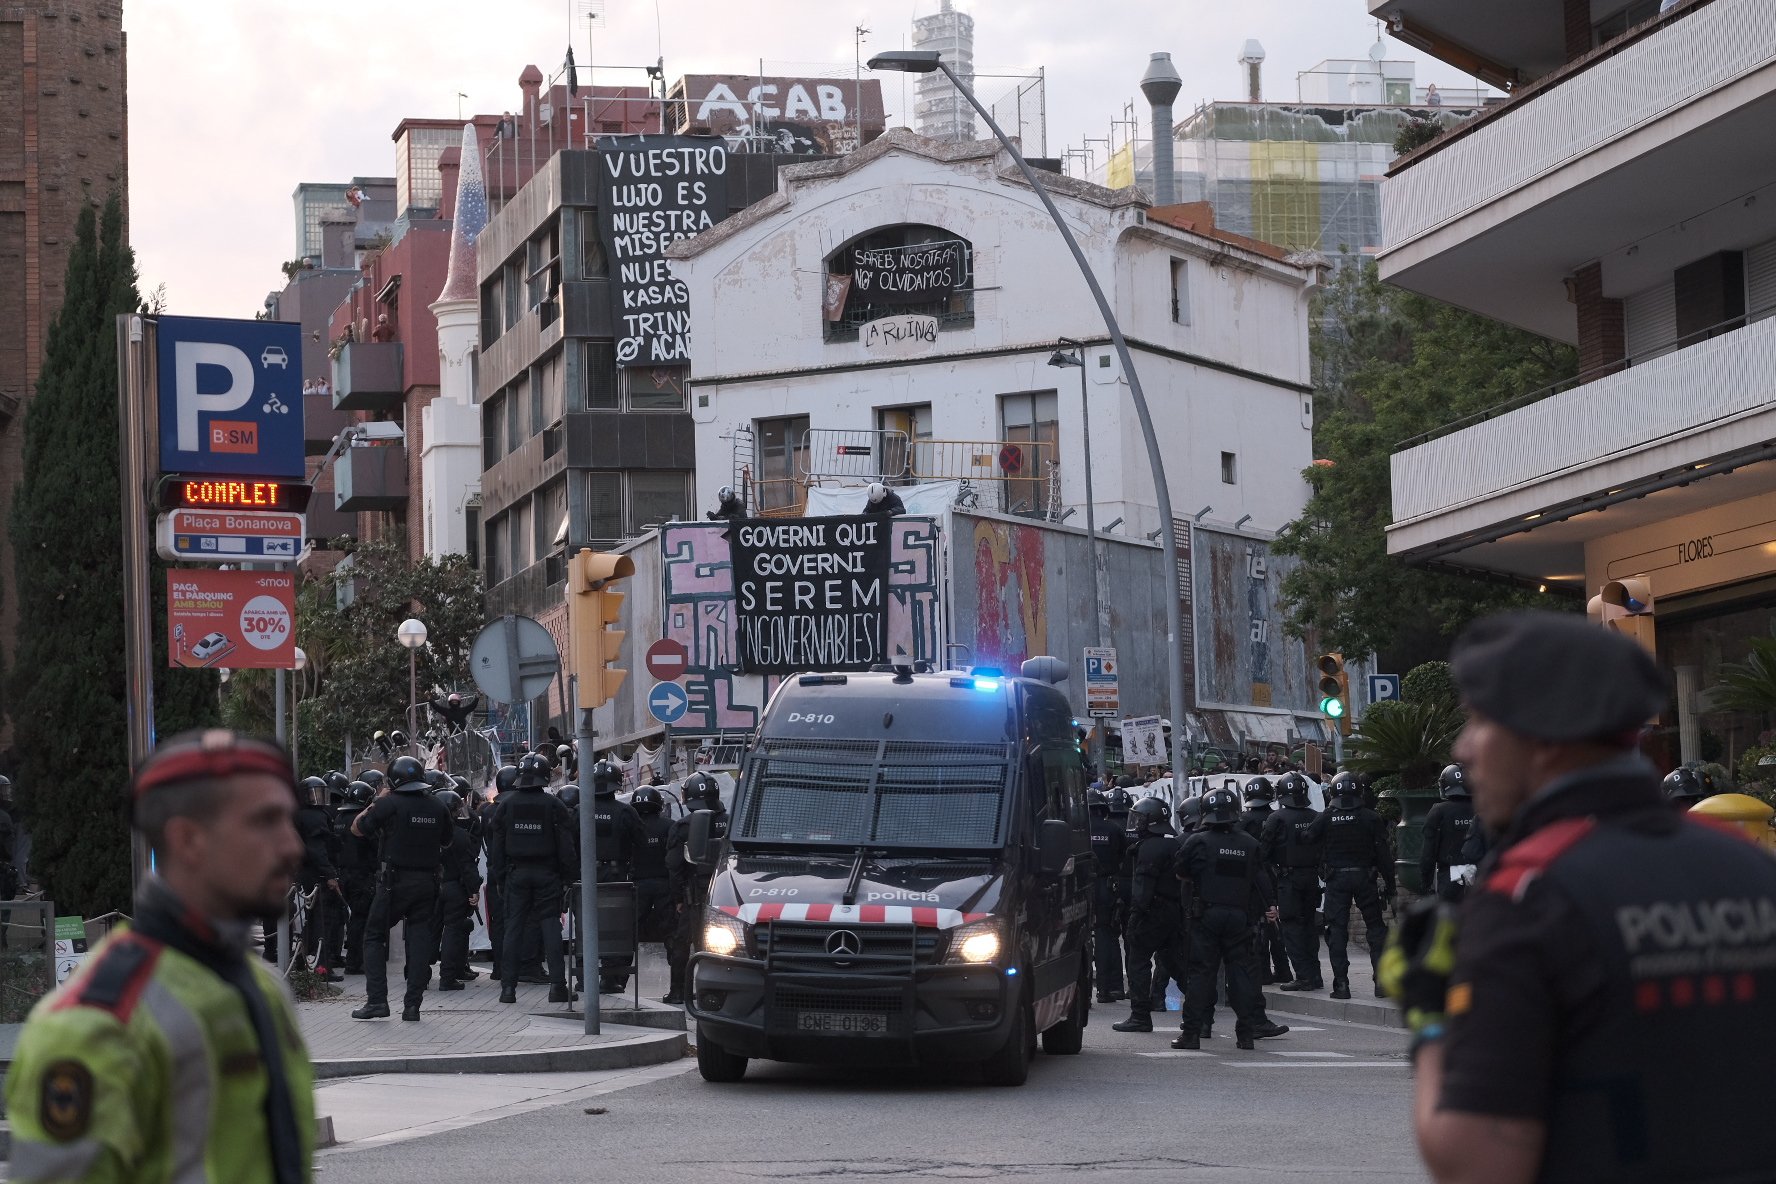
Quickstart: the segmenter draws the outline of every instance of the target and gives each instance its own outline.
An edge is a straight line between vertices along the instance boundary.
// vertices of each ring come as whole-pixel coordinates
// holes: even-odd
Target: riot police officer
[[[1661,782],[1661,791],[1666,802],[1674,811],[1685,812],[1715,792],[1712,777],[1709,773],[1687,766],[1682,766],[1667,774]]]
[[[333,808],[333,827],[339,843],[336,865],[341,892],[347,912],[343,933],[343,969],[346,974],[364,973],[364,940],[368,915],[374,896],[378,855],[375,841],[352,833],[351,822],[373,803],[375,792],[364,780],[349,781]]]
[[[1353,905],[1362,913],[1373,971],[1380,960],[1388,932],[1382,913],[1382,896],[1377,894],[1376,881],[1380,878],[1389,899],[1395,892],[1395,870],[1389,845],[1387,824],[1378,814],[1362,805],[1363,789],[1354,774],[1341,772],[1330,785],[1331,806],[1310,826],[1310,837],[1324,844],[1323,861],[1326,871],[1325,919],[1328,950],[1334,975],[1331,998],[1350,999],[1348,944],[1349,915]],[[1374,989],[1377,998],[1386,995],[1377,981]]]
[[[303,845],[303,859],[296,881],[303,892],[322,888],[315,898],[321,938],[341,924],[338,874],[334,864],[335,846],[331,817],[327,810],[328,783],[320,777],[309,776],[298,784],[298,804],[294,821]],[[267,918],[263,956],[267,962],[277,962],[277,917]],[[325,948],[313,951],[320,956],[316,968],[317,976],[326,981],[342,981],[343,976],[325,964]]]
[[[560,921],[564,874],[574,866],[573,819],[560,800],[544,791],[549,779],[549,764],[541,754],[529,753],[520,760],[513,789],[500,795],[491,821],[488,843],[489,875],[500,884],[504,915],[500,1003],[515,1003],[520,957],[527,931],[537,931],[550,978],[549,1002],[571,1002],[573,997],[567,985]]]
[[[664,942],[674,919],[671,908],[670,879],[666,860],[672,823],[664,814],[665,798],[658,789],[650,786],[637,789],[632,796],[630,804],[639,816],[645,836],[634,852],[632,862],[636,895],[637,941]]]
[[[1255,946],[1260,986],[1291,981],[1291,973],[1279,923],[1275,918],[1267,917],[1258,924]],[[1274,812],[1275,793],[1271,780],[1259,775],[1244,786],[1245,808],[1239,819],[1240,828],[1262,845],[1263,826]],[[1276,887],[1274,870],[1268,861],[1261,860],[1264,874],[1271,879],[1271,890],[1274,898]]]
[[[16,897],[20,889],[19,878],[15,861],[16,831],[11,811],[13,806],[13,788],[9,778],[0,774],[0,900],[10,900]]]
[[[1463,769],[1458,763],[1444,767],[1439,779],[1440,801],[1431,807],[1424,820],[1419,870],[1423,890],[1427,895],[1433,893],[1452,901],[1461,899],[1465,884],[1454,879],[1450,869],[1468,863],[1461,855],[1473,825],[1474,812]]]
[[[1293,971],[1293,980],[1279,985],[1282,991],[1306,991],[1323,989],[1315,915],[1320,903],[1319,868],[1322,844],[1311,832],[1318,815],[1311,806],[1309,782],[1300,773],[1289,773],[1276,782],[1276,795],[1281,804],[1266,821],[1261,832],[1261,857],[1276,873],[1280,922],[1286,954]]]
[[[442,805],[430,795],[419,760],[402,755],[388,762],[388,779],[394,786],[354,820],[351,832],[365,838],[381,838],[380,866],[365,935],[366,1004],[352,1012],[353,1019],[388,1018],[387,971],[389,934],[394,922],[403,922],[406,982],[402,1020],[418,1021],[423,996],[430,979],[430,959],[440,866],[453,834],[453,825]]]
[[[600,761],[593,771],[597,874],[599,884],[632,882],[634,854],[646,843],[646,833],[638,813],[630,804],[617,800],[616,793],[622,782],[622,772],[608,761]],[[622,993],[632,970],[629,952],[600,958],[600,989],[602,993]]]
[[[668,839],[668,866],[671,893],[676,920],[668,950],[670,973],[669,992],[661,1001],[670,1004],[683,1004],[688,989],[687,970],[689,955],[702,925],[712,863],[692,861],[688,847],[691,821],[697,812],[706,811],[711,815],[711,848],[726,836],[729,822],[715,779],[707,773],[697,772],[682,782],[681,791],[687,814],[672,823]]]
[[[1240,827],[1240,800],[1233,790],[1223,787],[1202,795],[1203,829],[1185,838],[1175,857],[1175,875],[1191,885],[1191,930],[1188,983],[1181,1035],[1172,1043],[1175,1049],[1197,1049],[1205,1020],[1211,1018],[1217,978],[1225,961],[1229,1001],[1235,1012],[1237,1047],[1250,1050],[1259,1036],[1282,1035],[1288,1028],[1268,1022],[1255,976],[1253,929],[1260,915],[1275,915],[1274,894],[1262,863],[1260,842]]]
[[[1120,1032],[1151,1032],[1154,989],[1153,963],[1156,956],[1170,977],[1182,980],[1187,959],[1181,886],[1173,868],[1178,845],[1170,827],[1170,809],[1162,798],[1148,797],[1135,804],[1129,817],[1136,838],[1127,931],[1127,980],[1131,1012],[1127,1019],[1112,1026]]]
[[[493,875],[490,864],[488,878],[485,886],[487,923],[491,958],[492,974],[497,977],[503,966],[503,946],[504,910],[502,888],[498,878]],[[494,794],[482,804],[480,815],[483,848],[490,847],[491,823],[499,798],[509,793],[515,786],[518,770],[516,764],[503,764],[496,770],[493,781]]]
[[[1124,999],[1121,909],[1115,885],[1127,850],[1123,826],[1111,818],[1109,796],[1104,790],[1090,790],[1088,794],[1094,867],[1094,944],[1098,1002],[1108,1004]]]
[[[439,966],[440,991],[462,990],[466,981],[479,977],[479,973],[468,966],[468,947],[473,925],[473,909],[482,881],[477,859],[478,849],[473,836],[464,798],[453,787],[436,790],[434,796],[445,808],[453,822],[451,839],[443,862],[437,909],[438,913],[434,957]]]

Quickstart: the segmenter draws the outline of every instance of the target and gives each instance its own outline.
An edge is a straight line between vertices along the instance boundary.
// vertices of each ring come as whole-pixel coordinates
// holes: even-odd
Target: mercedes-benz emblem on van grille
[[[837,930],[830,934],[826,942],[827,953],[836,957],[857,956],[862,953],[862,941],[857,933],[846,930]]]

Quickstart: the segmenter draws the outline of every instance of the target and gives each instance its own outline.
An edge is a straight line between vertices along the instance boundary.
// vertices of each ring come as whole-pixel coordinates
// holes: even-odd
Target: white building
[[[909,482],[962,480],[979,508],[1058,520],[1086,502],[1080,371],[1049,365],[1061,338],[1085,343],[1096,522],[1132,538],[1156,530],[1158,518],[1147,456],[1125,383],[1086,285],[1037,197],[994,143],[939,144],[896,129],[852,157],[783,169],[777,194],[672,249],[675,273],[687,283],[697,327],[691,343],[699,507],[713,507],[721,485],[744,487],[753,511],[795,512],[813,487],[856,484],[878,477]],[[1308,323],[1315,268],[1286,262],[1277,248],[1215,231],[1205,205],[1150,210],[1138,190],[1115,191],[1056,175],[1044,178],[1108,294],[1131,347],[1164,453],[1173,506],[1180,518],[1231,526],[1264,540],[1298,514],[1308,493],[1300,474],[1312,461]],[[918,243],[956,264],[947,287],[922,303],[892,303],[865,295],[854,274],[860,258],[910,260]],[[889,341],[879,330],[911,317],[912,335]]]
[[[1452,425],[1394,454],[1389,552],[1410,562],[1477,570],[1587,600],[1639,581],[1634,629],[1673,673],[1680,694],[1667,723],[1665,758],[1735,760],[1764,728],[1759,718],[1713,709],[1707,695],[1724,664],[1745,658],[1750,640],[1776,634],[1776,311],[1776,143],[1767,132],[1776,97],[1776,25],[1768,0],[1686,0],[1665,12],[1656,0],[1516,0],[1505,15],[1452,0],[1370,0],[1371,12],[1392,23],[1395,36],[1513,87],[1512,99],[1396,163],[1383,187],[1384,279],[1578,347],[1580,376],[1557,390],[1525,391],[1476,422]]]

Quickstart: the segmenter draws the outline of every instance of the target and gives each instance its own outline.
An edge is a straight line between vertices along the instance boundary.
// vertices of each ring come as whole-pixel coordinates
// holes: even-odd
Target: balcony
[[[401,342],[352,342],[344,345],[332,364],[333,405],[337,410],[381,412],[398,410],[403,406],[405,389],[404,364],[404,348]]]
[[[351,422],[352,416],[334,405],[331,392],[325,383],[317,383],[316,388],[304,392],[304,446],[306,456],[316,456],[327,452],[337,434]]]
[[[1651,520],[1676,517],[1695,507],[1776,489],[1771,441],[1776,439],[1776,317],[1769,317],[1496,415],[1477,418],[1454,431],[1403,449],[1392,456],[1393,525],[1389,529],[1389,552],[1417,562],[1445,561],[1528,577],[1583,570],[1583,543]]]
[[[407,503],[407,461],[405,448],[397,444],[383,444],[374,446],[346,448],[334,467],[335,493],[335,508],[345,512],[401,510]]]
[[[1605,297],[1618,298],[1643,290],[1695,258],[1776,237],[1776,194],[1759,204],[1756,191],[1776,185],[1776,145],[1767,132],[1776,116],[1776,27],[1766,0],[1699,0],[1665,18],[1640,25],[1516,93],[1512,100],[1397,163],[1381,190],[1385,246],[1379,262],[1384,279],[1559,340],[1575,341],[1576,321],[1563,280],[1591,262],[1602,263]]]

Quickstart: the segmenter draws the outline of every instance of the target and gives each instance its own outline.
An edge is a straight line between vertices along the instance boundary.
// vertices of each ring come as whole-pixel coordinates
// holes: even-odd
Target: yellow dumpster
[[[1737,793],[1723,793],[1706,798],[1696,804],[1690,810],[1730,824],[1741,830],[1756,843],[1776,853],[1776,829],[1772,829],[1772,819],[1776,814],[1776,809],[1753,797]]]

